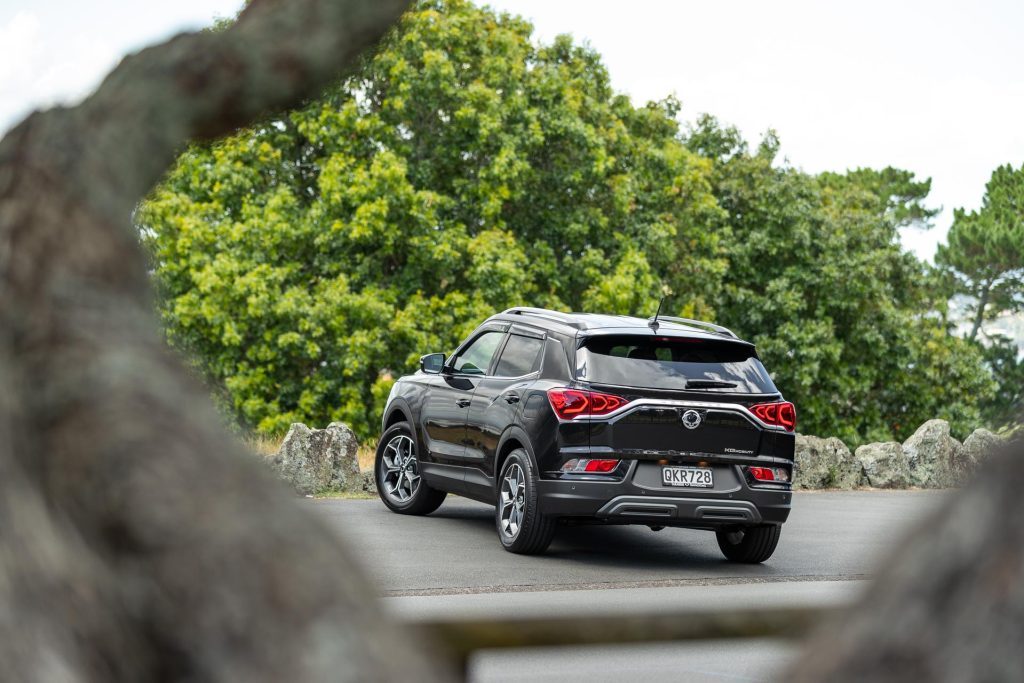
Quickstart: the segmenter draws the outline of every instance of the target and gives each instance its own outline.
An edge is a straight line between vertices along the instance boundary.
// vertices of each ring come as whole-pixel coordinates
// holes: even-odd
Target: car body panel
[[[478,380],[463,376],[439,375],[429,377],[423,382],[426,390],[420,413],[420,420],[424,437],[423,445],[431,460],[436,462],[448,464],[462,464],[466,458],[466,437],[469,408]]]
[[[487,377],[480,379],[474,392],[469,410],[466,437],[466,458],[468,466],[482,469],[487,476],[493,476],[490,465],[496,452],[500,438],[508,426],[517,424],[522,405],[522,393],[537,376],[533,375],[526,378]]]

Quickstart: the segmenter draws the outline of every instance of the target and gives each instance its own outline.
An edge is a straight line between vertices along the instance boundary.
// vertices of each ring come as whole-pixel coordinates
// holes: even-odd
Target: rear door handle
[[[468,407],[471,403],[470,399],[461,398],[456,400],[457,406],[463,408]]]
[[[505,394],[504,399],[507,403],[512,404],[518,403],[520,399],[519,395],[513,392]]]

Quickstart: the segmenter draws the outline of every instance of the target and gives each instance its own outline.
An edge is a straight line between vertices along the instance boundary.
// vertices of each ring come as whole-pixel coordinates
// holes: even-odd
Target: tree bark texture
[[[0,142],[0,676],[8,680],[73,681],[218,680],[226,681],[433,680],[446,678],[417,639],[381,618],[368,583],[336,537],[231,439],[217,422],[205,390],[191,380],[159,336],[143,258],[130,222],[131,212],[190,139],[223,135],[261,115],[314,94],[381,36],[403,11],[405,0],[255,0],[226,32],[183,35],[124,59],[93,95],[77,107],[32,114]]]

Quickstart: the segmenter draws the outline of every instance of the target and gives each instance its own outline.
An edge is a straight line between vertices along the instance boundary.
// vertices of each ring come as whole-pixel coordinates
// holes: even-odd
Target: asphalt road
[[[747,566],[724,562],[712,533],[669,528],[655,533],[646,527],[567,527],[560,530],[548,552],[544,556],[524,557],[505,552],[497,541],[492,507],[452,496],[434,513],[425,517],[396,516],[375,500],[321,500],[311,503],[338,531],[358,555],[384,595],[420,595],[590,587],[603,588],[656,585],[660,582],[744,582],[767,580],[860,578],[870,573],[881,553],[895,545],[907,524],[940,500],[942,492],[826,492],[796,494],[793,510],[775,555],[763,565]]]
[[[405,620],[486,614],[557,614],[735,606],[836,604],[855,599],[884,553],[898,544],[920,517],[943,500],[943,492],[799,492],[775,556],[761,566],[743,566],[724,562],[711,533],[667,528],[656,533],[645,527],[571,527],[561,529],[547,554],[537,557],[514,556],[500,548],[493,525],[493,508],[451,496],[437,512],[422,518],[395,515],[376,500],[320,500],[309,503],[334,527],[359,558],[378,587],[386,609]],[[769,681],[795,652],[794,644],[770,640],[745,640],[635,646],[558,648],[479,653],[470,664],[470,679],[476,681],[626,681],[630,680]]]

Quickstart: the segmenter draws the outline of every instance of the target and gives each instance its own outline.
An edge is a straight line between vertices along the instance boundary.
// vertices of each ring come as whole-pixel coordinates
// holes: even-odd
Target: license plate
[[[709,488],[713,486],[713,470],[710,468],[692,467],[664,467],[662,475],[664,485],[668,486]]]

